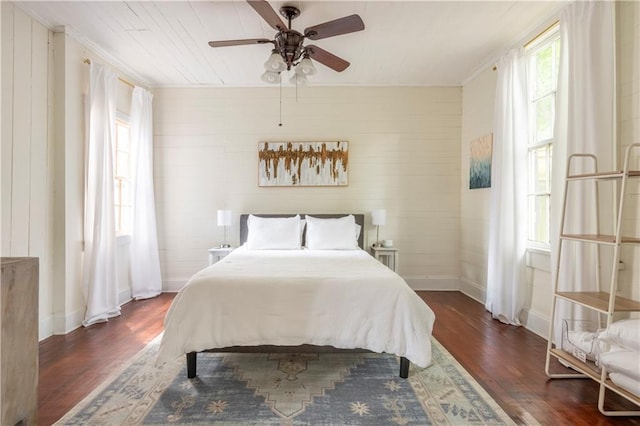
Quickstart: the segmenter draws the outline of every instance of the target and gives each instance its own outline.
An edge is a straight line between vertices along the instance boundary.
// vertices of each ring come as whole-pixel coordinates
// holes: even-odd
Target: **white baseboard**
[[[526,328],[534,333],[547,340],[549,331],[549,318],[533,310],[525,309],[524,311],[524,315],[522,316],[523,324]]]
[[[188,277],[183,279],[178,279],[163,281],[162,288],[162,292],[166,292],[171,293],[177,292],[185,286],[188,281]]]
[[[121,306],[129,302],[133,299],[132,296],[132,292],[131,288],[127,288],[120,291],[118,295],[118,300],[119,306]]]
[[[470,297],[475,300],[484,305],[486,298],[486,289],[481,285],[464,278],[460,278],[460,292]]]
[[[52,317],[53,316],[49,315],[44,318],[40,317],[39,322],[39,335],[38,339],[41,341],[50,336],[53,335],[53,322]]]
[[[52,334],[57,335],[63,335],[68,333],[80,327],[84,318],[85,309],[81,308],[73,311],[66,315],[58,315],[54,314],[52,317],[52,321],[53,325]]]
[[[536,311],[525,309],[521,318],[523,326],[528,330],[538,335],[546,340],[548,336],[549,318]],[[459,291],[484,305],[486,298],[486,289],[482,286],[467,279],[461,278],[460,282],[462,283]]]
[[[39,320],[39,342],[53,335],[64,335],[82,326],[82,322],[84,318],[84,309],[78,309],[66,315],[49,315]],[[118,297],[119,305],[121,306],[131,301],[132,297],[131,288],[119,292]]]
[[[402,277],[412,289],[417,290],[446,291],[459,291],[459,281],[457,276],[433,276],[419,275],[417,276],[404,276]]]

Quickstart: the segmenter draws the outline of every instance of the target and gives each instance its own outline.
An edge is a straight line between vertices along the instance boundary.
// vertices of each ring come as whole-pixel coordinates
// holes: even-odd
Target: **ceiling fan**
[[[301,33],[291,28],[291,21],[300,15],[300,10],[293,6],[282,6],[279,10],[280,14],[289,22],[287,26],[266,0],[246,0],[249,4],[271,27],[277,31],[273,40],[261,38],[234,40],[211,41],[207,44],[212,47],[222,47],[270,43],[274,45],[271,55],[265,64],[266,71],[262,76],[263,80],[270,83],[278,83],[280,79],[280,73],[295,66],[295,73],[291,81],[300,84],[306,82],[306,77],[315,74],[316,70],[311,59],[321,63],[338,72],[344,71],[351,63],[315,45],[304,45],[305,39],[317,40],[364,30],[364,24],[359,15],[355,14],[316,25],[307,28]]]

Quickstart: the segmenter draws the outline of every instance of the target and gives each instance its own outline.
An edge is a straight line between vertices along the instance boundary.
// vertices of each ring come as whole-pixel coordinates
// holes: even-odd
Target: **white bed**
[[[404,359],[406,371],[400,375],[406,377],[408,370],[408,360],[421,367],[431,364],[431,347],[430,338],[435,317],[431,310],[406,283],[403,279],[360,248],[349,250],[251,250],[248,242],[220,261],[195,274],[175,298],[165,318],[165,329],[158,357],[159,364],[187,354],[189,378],[195,376],[195,353],[231,347],[253,347],[267,345],[294,347],[301,345],[328,346],[340,349],[359,349],[396,354]]]

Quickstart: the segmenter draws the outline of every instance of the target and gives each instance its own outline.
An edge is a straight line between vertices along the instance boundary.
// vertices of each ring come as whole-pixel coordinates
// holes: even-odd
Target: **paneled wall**
[[[461,147],[461,185],[459,189],[461,196],[461,231],[460,270],[461,291],[481,301],[485,301],[488,251],[489,212],[491,188],[469,189],[470,142],[482,136],[493,133],[493,103],[496,85],[496,72],[488,68],[463,87],[463,121]]]
[[[2,187],[1,218],[1,255],[16,257],[38,257],[40,261],[39,277],[40,287],[39,301],[41,317],[50,317],[52,308],[53,258],[52,254],[53,234],[53,170],[50,160],[53,154],[51,123],[51,105],[53,96],[50,88],[52,52],[50,31],[8,2],[1,2],[2,14],[2,109],[1,183]],[[51,324],[45,324],[43,328],[49,328]]]
[[[279,93],[277,88],[225,89],[156,89],[154,98],[155,182],[162,270],[165,289],[177,289],[195,272],[207,265],[207,248],[222,243],[223,229],[216,226],[216,209],[231,209],[237,214],[249,212],[358,212],[367,214],[364,240],[371,244],[376,237],[369,213],[373,208],[386,208],[388,221],[380,230],[380,238],[393,239],[400,252],[399,272],[415,288],[458,288],[459,252],[461,89],[453,87],[344,88],[311,86],[298,88],[297,99],[294,87],[283,88],[282,123],[279,127]],[[349,185],[345,187],[259,188],[257,146],[260,141],[323,141],[340,140],[349,142]],[[237,223],[228,230],[230,242],[238,243]]]
[[[468,190],[468,144],[470,139],[481,135],[493,126],[493,106],[495,91],[495,72],[487,69],[463,85],[463,103],[461,203],[461,290],[484,303],[486,295],[486,285],[490,190]],[[616,2],[617,95],[618,140],[617,147],[619,162],[626,146],[640,141],[640,2]],[[548,323],[552,288],[550,268],[550,257],[548,253],[530,250],[527,259],[528,296],[523,321],[528,328],[546,337],[548,332]],[[620,256],[625,265],[619,276],[619,287],[624,295],[640,300],[640,247],[624,246]],[[624,223],[626,232],[640,234],[640,223],[637,219],[640,212],[640,187],[636,182],[626,210],[630,219]],[[612,143],[612,150],[617,148]]]
[[[53,33],[9,2],[2,1],[1,6],[2,61],[1,132],[1,239],[0,254],[6,257],[39,257],[39,339],[55,334],[64,334],[80,326],[85,308],[81,282],[83,245],[84,169],[84,97],[87,92],[88,70],[85,59],[101,63],[106,62],[65,33]],[[128,273],[127,240],[118,245],[120,302],[129,301],[131,294]],[[131,88],[122,82],[119,89],[118,110],[125,113],[129,111]]]
[[[640,143],[640,2],[617,2],[617,20],[619,30],[617,34],[618,44],[618,61],[617,65],[618,79],[618,122],[619,162],[623,161],[624,152],[628,145],[634,143]],[[619,273],[619,285],[623,292],[630,295],[636,300],[640,300],[640,246],[624,245],[621,251],[621,257],[624,267]],[[626,198],[624,229],[626,234],[640,236],[640,181],[636,180],[630,182],[629,190],[630,196]],[[640,149],[636,149],[636,167],[640,166]]]

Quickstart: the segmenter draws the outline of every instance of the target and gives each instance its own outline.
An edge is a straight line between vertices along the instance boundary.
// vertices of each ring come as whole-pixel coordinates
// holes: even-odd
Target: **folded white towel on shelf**
[[[613,383],[622,388],[634,394],[640,398],[640,381],[636,380],[625,375],[621,373],[610,373],[609,377]]]
[[[613,350],[605,353],[601,353],[599,357],[599,364],[605,367],[609,373],[621,373],[629,378],[640,382],[640,352],[628,349],[623,349],[621,350]]]
[[[605,346],[600,345],[602,349],[606,352],[606,345],[622,347],[634,350],[640,352],[640,318],[636,318],[632,319],[627,319],[614,322],[606,329],[599,333],[598,340],[606,344]]]

